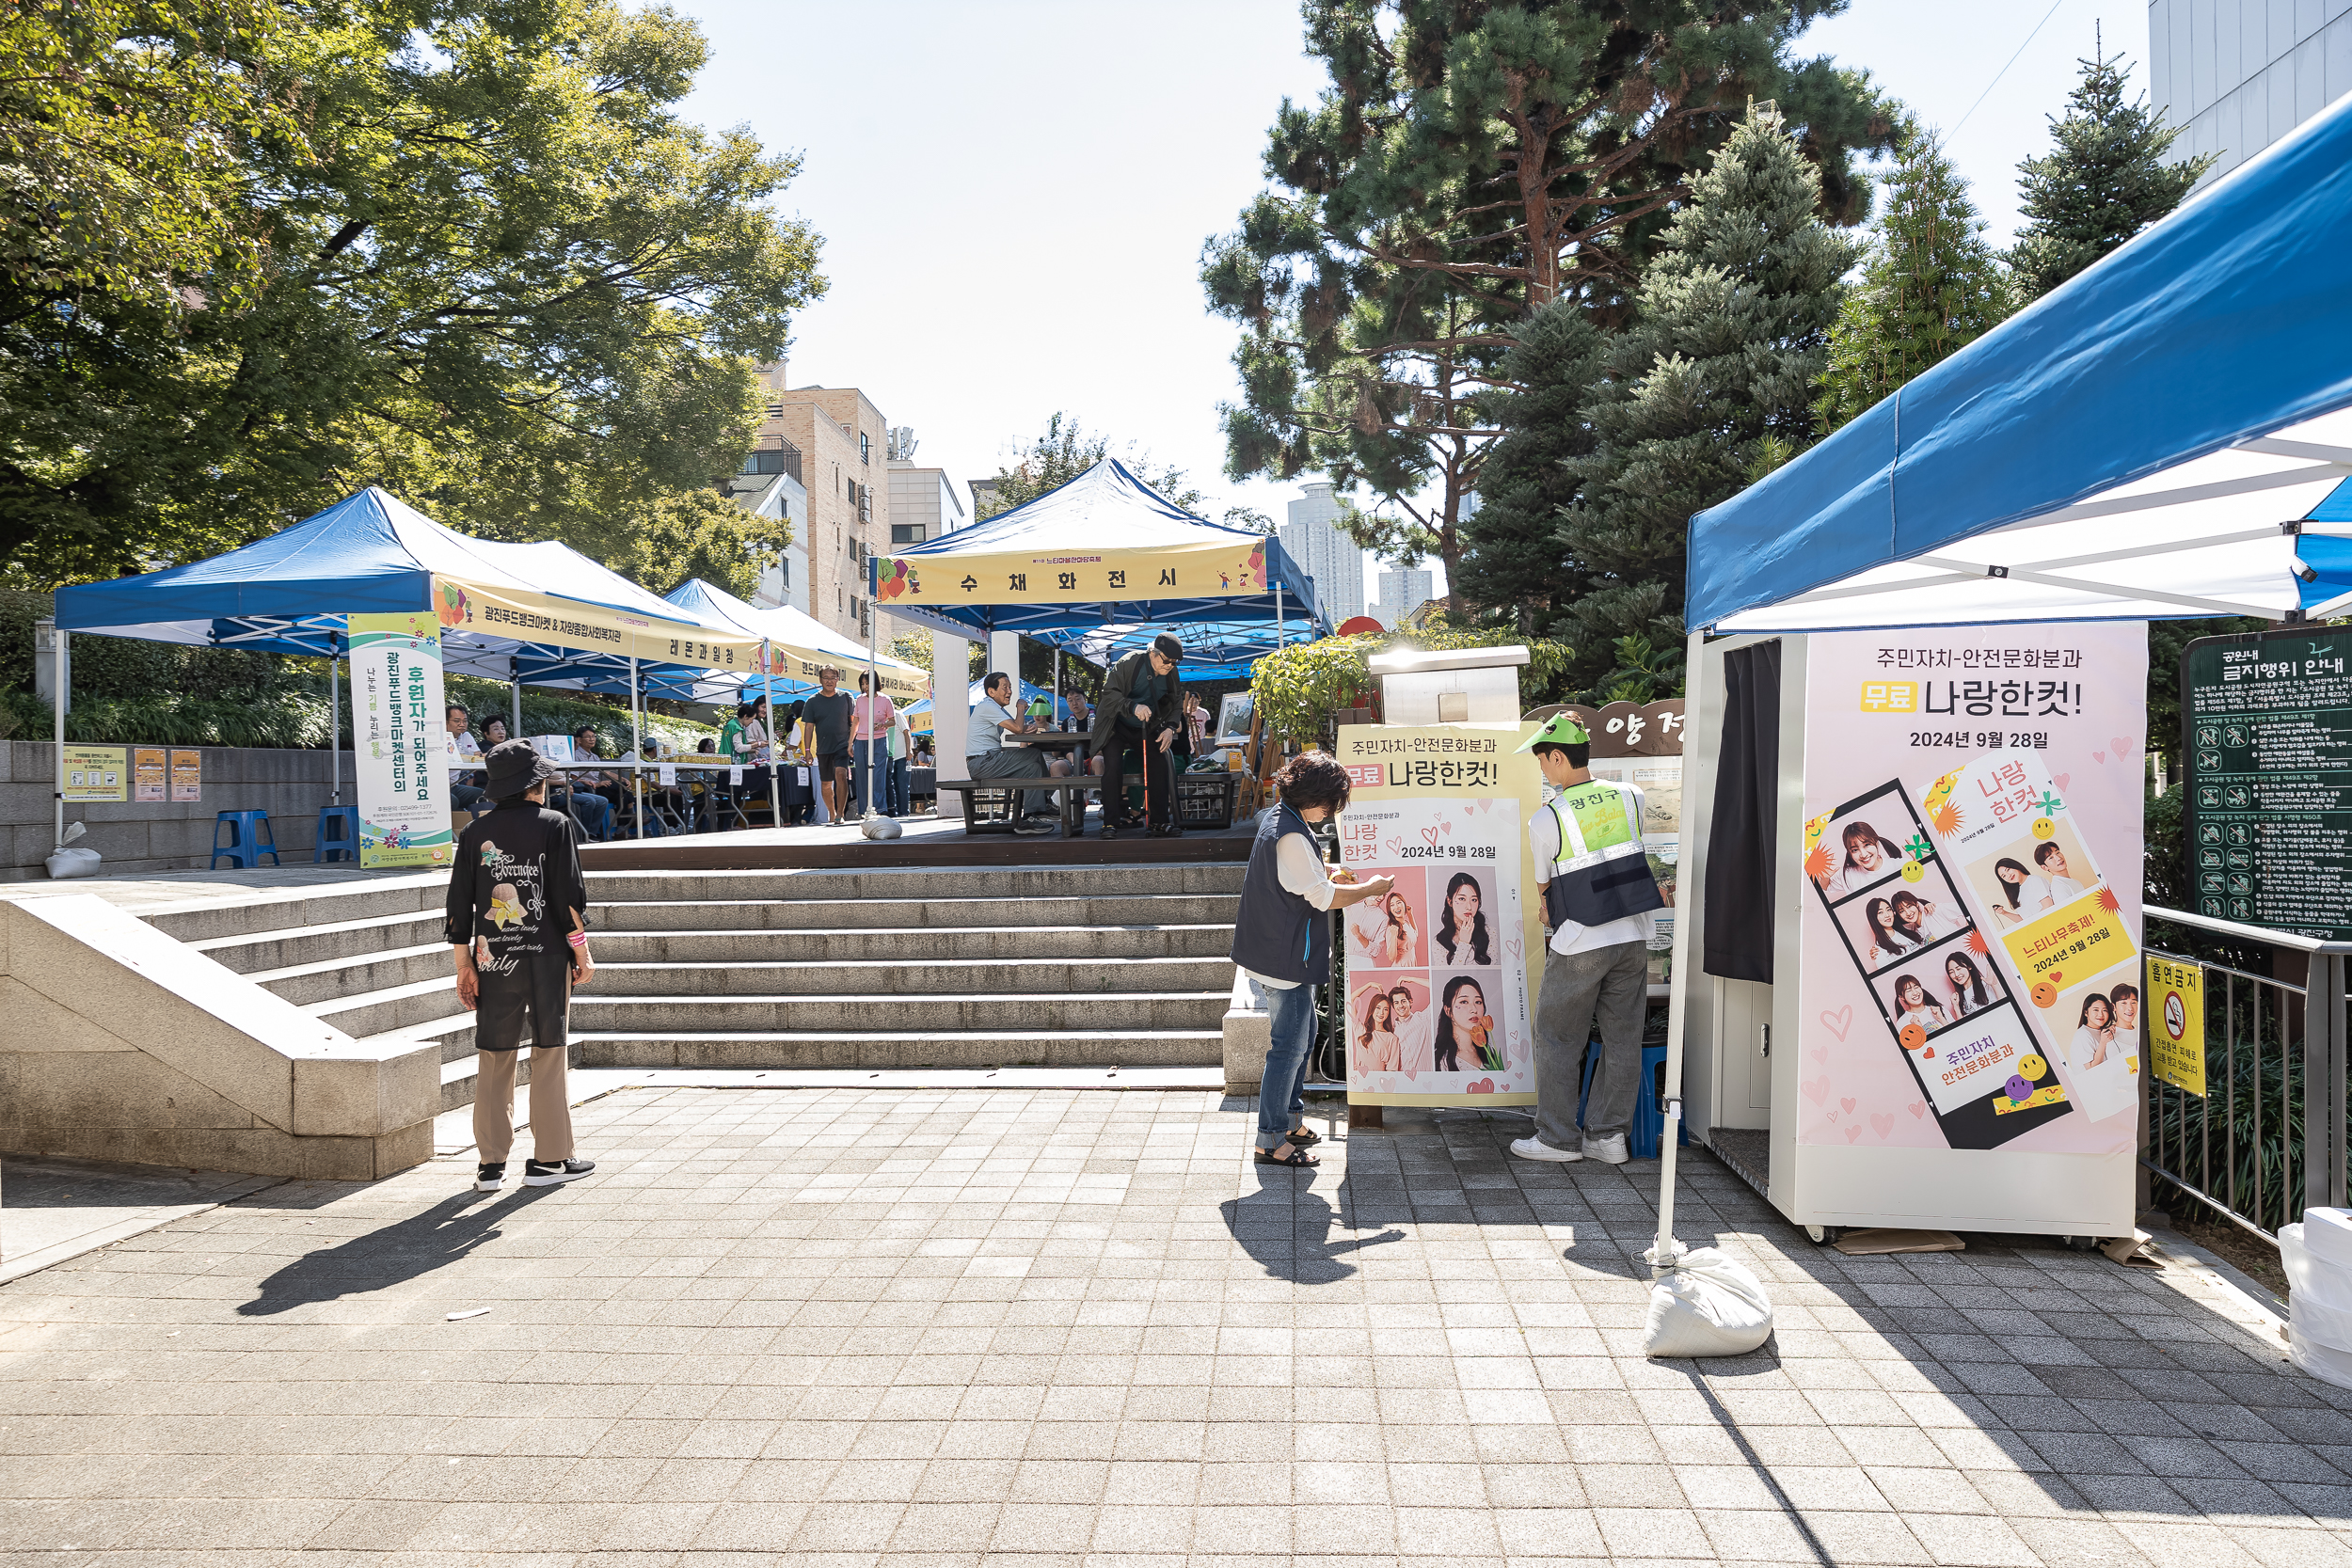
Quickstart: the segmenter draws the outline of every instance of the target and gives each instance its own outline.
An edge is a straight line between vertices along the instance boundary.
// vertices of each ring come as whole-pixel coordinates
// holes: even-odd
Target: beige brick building
[[[759,367],[767,405],[760,436],[781,437],[800,450],[807,502],[801,541],[806,555],[806,611],[825,626],[864,641],[867,635],[865,562],[868,550],[887,552],[890,530],[886,418],[858,388],[787,388],[785,363]]]

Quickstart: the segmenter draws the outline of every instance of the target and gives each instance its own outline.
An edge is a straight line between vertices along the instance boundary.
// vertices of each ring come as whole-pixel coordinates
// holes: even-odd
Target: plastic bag
[[[2289,1332],[2289,1355],[2294,1364],[2311,1375],[2337,1386],[2352,1388],[2352,1354],[2314,1343],[2291,1325]]]
[[[1655,1357],[1718,1356],[1748,1354],[1762,1345],[1772,1331],[1772,1311],[1761,1283],[1751,1271],[1716,1248],[1701,1248],[1686,1253],[1678,1266],[1653,1285],[1645,1327],[1645,1354]]]

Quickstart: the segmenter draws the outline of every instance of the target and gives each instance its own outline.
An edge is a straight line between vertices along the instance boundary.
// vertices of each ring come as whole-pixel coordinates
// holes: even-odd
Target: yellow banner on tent
[[[622,610],[436,576],[433,606],[444,633],[476,631],[485,635],[662,663],[688,664],[723,671],[748,672],[756,665],[759,639]]]
[[[842,671],[842,687],[855,692],[857,676],[868,669],[865,660],[842,655],[828,655],[779,641],[770,643],[773,651],[773,673],[777,678],[816,683],[818,671],[828,667]],[[924,693],[927,678],[919,669],[882,658],[875,667],[882,692],[896,701],[918,700]],[[754,675],[764,673],[755,645],[750,668]]]
[[[882,604],[985,606],[1269,594],[1263,536],[1131,549],[1023,551],[877,559],[875,598]]]

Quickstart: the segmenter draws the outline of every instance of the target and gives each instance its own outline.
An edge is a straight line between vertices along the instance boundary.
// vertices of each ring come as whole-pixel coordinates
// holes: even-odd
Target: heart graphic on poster
[[[2053,780],[2061,793],[2067,789],[2071,782],[2071,774],[2061,773],[2053,775]]]
[[[1830,1111],[1827,1115],[1828,1121],[1834,1125],[1838,1121],[1838,1113],[1835,1111]]]
[[[1465,805],[1462,809],[1462,815],[1467,818],[1473,815],[1475,807],[1471,805]]]
[[[1516,961],[1522,957],[1523,943],[1519,938],[1514,937],[1506,940],[1503,945],[1508,956]]]
[[[1809,1054],[1816,1066],[1825,1066],[1830,1051],[1825,1046],[1809,1051]]]
[[[1851,1127],[1846,1130],[1846,1135],[1850,1144],[1857,1141],[1863,1130],[1859,1127]]]
[[[1926,1107],[1924,1101],[1915,1101],[1908,1104],[1907,1108],[1915,1119],[1923,1118]]]
[[[1891,1114],[1882,1113],[1873,1113],[1869,1118],[1870,1128],[1883,1139],[1886,1137],[1894,1125],[1894,1118]]]
[[[1438,835],[1437,827],[1433,825],[1420,829],[1420,834],[1423,839],[1425,843],[1433,847],[1436,845]]]
[[[2119,758],[2128,757],[2135,748],[2135,743],[2126,737],[2113,737],[2110,742],[2110,747]]]
[[[1396,858],[1401,851],[1404,843],[1400,837],[1391,837],[1386,840],[1386,845],[1391,859]]]
[[[1495,1086],[1491,1077],[1476,1081],[1467,1085],[1467,1093],[1495,1093]]]
[[[1802,1086],[1804,1093],[1817,1103],[1824,1103],[1832,1085],[1830,1080],[1826,1075],[1817,1080],[1804,1083]]]
[[[2104,751],[2094,751],[2092,753],[2095,761],[2104,764],[2106,760],[2106,752]]]
[[[1842,1098],[1840,1101],[1841,1107],[1846,1113],[1850,1115],[1854,1111],[1855,1101],[1853,1098]]]
[[[1452,824],[1450,820],[1440,822],[1439,826],[1444,834],[1451,835]]]
[[[1825,1010],[1820,1013],[1820,1022],[1840,1043],[1845,1040],[1851,1026],[1853,1018],[1853,1007],[1849,1004],[1834,1012]]]

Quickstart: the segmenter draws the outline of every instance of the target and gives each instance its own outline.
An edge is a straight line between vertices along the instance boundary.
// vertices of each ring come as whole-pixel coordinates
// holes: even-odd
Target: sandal
[[[1301,1128],[1294,1130],[1287,1134],[1287,1139],[1294,1147],[1300,1148],[1311,1147],[1323,1141],[1320,1134],[1311,1130]]]
[[[1319,1165],[1320,1162],[1303,1149],[1287,1144],[1281,1147],[1291,1147],[1291,1153],[1286,1157],[1279,1157],[1272,1151],[1264,1149],[1256,1150],[1256,1163],[1262,1164],[1286,1166],[1295,1168],[1306,1168]]]

